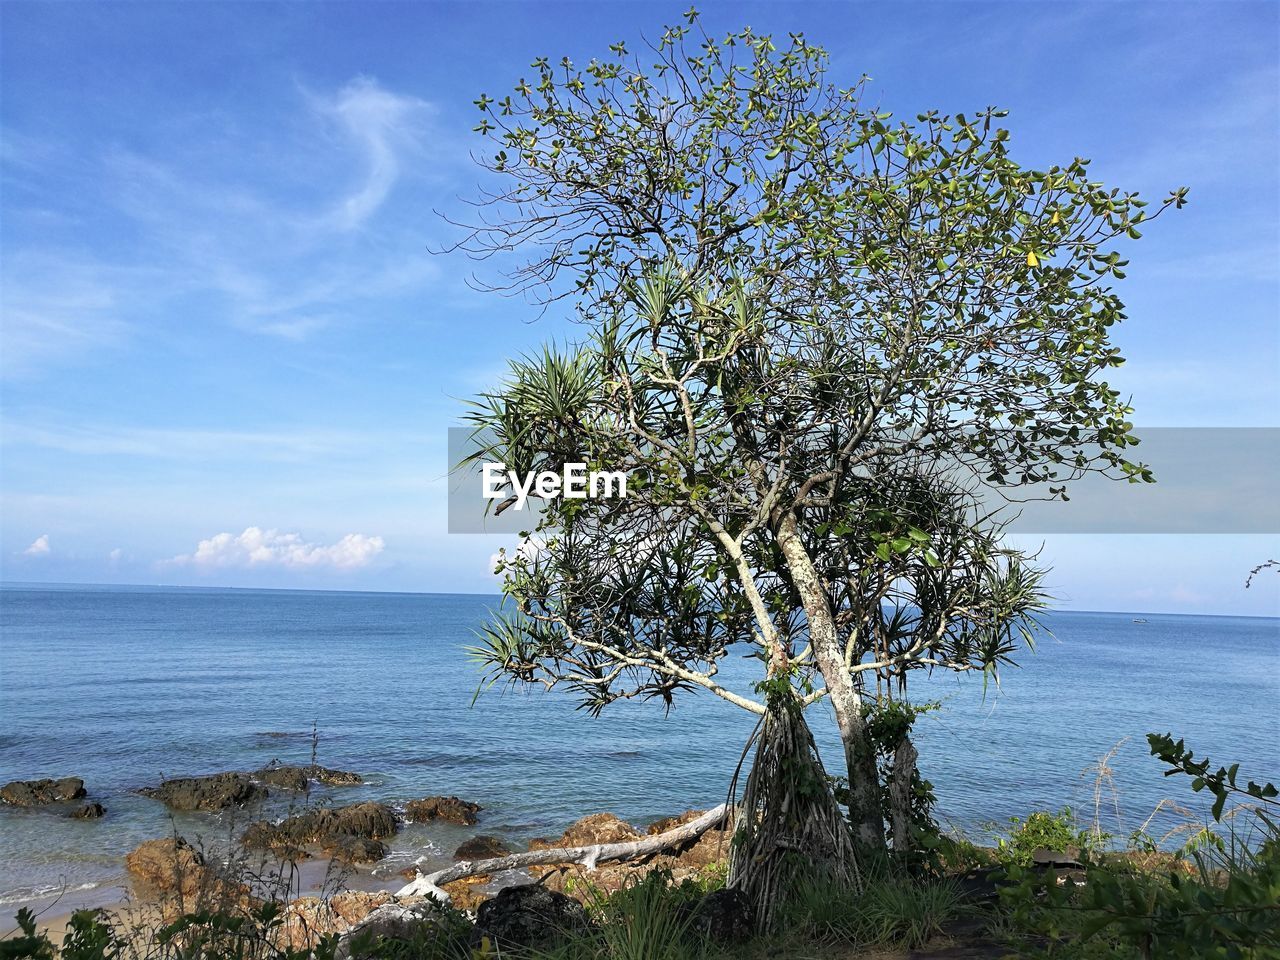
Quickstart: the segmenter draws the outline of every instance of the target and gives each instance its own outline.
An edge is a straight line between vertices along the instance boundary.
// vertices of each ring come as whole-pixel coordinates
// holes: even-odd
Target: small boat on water
[[[1137,623],[1144,624],[1148,622],[1148,620],[1143,618],[1134,618],[1132,622]]]

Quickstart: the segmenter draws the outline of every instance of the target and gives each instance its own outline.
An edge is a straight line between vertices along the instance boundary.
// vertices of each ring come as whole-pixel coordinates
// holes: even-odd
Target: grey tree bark
[[[849,816],[859,844],[873,851],[884,850],[885,840],[874,748],[867,731],[862,709],[862,698],[854,683],[839,640],[833,614],[821,578],[799,536],[795,517],[788,513],[779,522],[777,540],[804,607],[808,624],[808,633],[816,664],[823,677],[834,711],[844,750],[849,787]]]
[[[916,769],[918,754],[908,736],[904,736],[895,749],[892,773],[888,787],[889,814],[893,850],[897,853],[904,853],[910,850],[912,845],[911,828],[911,813],[912,783]]]

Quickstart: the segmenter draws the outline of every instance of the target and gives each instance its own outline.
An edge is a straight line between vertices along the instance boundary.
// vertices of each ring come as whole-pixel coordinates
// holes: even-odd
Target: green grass
[[[824,885],[806,886],[798,891],[787,909],[785,926],[820,942],[839,942],[857,945],[898,945],[909,948],[918,947],[943,932],[944,925],[959,915],[962,908],[961,895],[956,882],[945,879],[919,879],[888,871],[867,881],[862,891],[835,891]]]

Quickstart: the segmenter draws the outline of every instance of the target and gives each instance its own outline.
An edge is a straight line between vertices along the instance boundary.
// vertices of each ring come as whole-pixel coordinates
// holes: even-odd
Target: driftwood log
[[[729,810],[723,804],[688,823],[662,833],[629,842],[533,850],[501,857],[474,861],[463,861],[446,868],[418,877],[397,891],[397,897],[430,896],[446,904],[450,897],[441,887],[447,883],[473,876],[496,873],[541,865],[576,863],[594,871],[599,863],[628,861],[655,854],[693,840],[724,821]]]

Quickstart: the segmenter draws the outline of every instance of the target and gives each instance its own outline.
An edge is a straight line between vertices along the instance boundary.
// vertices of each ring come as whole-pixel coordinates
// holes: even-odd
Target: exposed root
[[[843,810],[835,799],[811,733],[796,699],[789,694],[771,699],[769,708],[757,730],[758,744],[754,762],[744,789],[738,830],[732,845],[728,886],[742,890],[753,905],[758,929],[768,931],[775,923],[777,907],[805,883],[822,882],[850,888],[860,884],[853,839]]]

